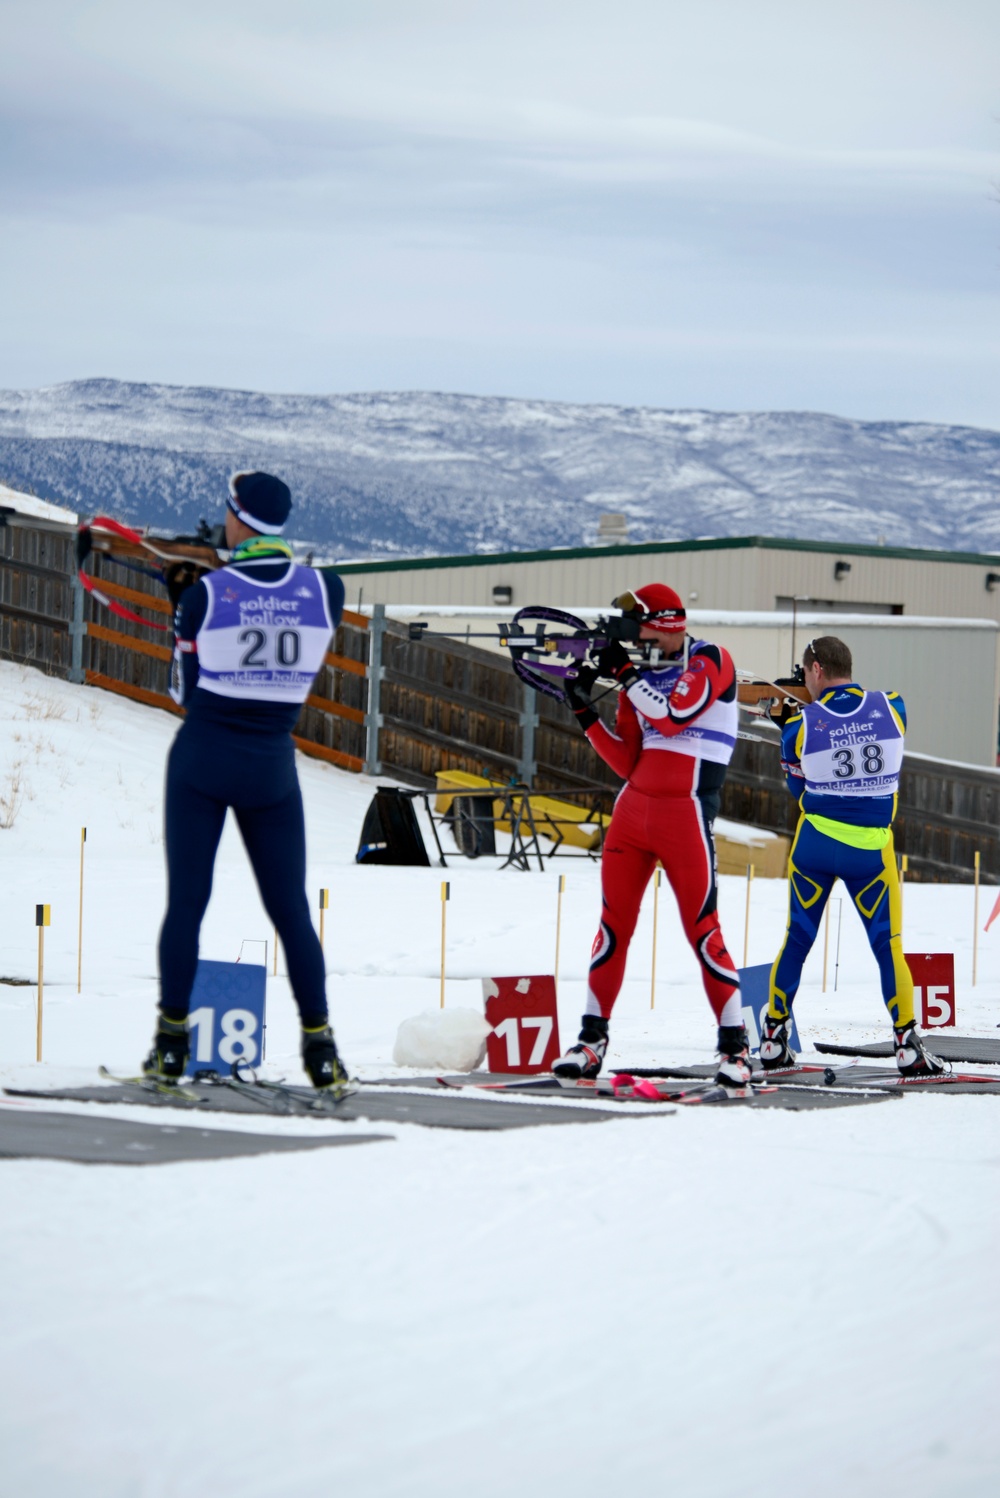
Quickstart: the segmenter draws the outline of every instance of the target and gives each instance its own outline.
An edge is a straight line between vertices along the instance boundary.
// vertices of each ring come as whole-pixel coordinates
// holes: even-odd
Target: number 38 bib
[[[897,794],[903,755],[903,733],[884,692],[866,692],[855,711],[848,714],[832,713],[821,703],[808,704],[803,708],[804,738],[800,760],[808,792],[855,797],[882,797]]]
[[[202,581],[209,594],[209,607],[197,637],[199,688],[227,697],[279,703],[304,702],[323,660],[333,628],[326,588],[322,577],[313,568],[291,564],[279,581],[264,583],[226,568],[205,575]]]

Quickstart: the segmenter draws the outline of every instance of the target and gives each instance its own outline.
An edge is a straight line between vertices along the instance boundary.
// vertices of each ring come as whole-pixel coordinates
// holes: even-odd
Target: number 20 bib
[[[823,704],[811,703],[802,708],[805,728],[801,764],[809,792],[854,797],[881,797],[897,794],[903,755],[903,733],[883,692],[866,692],[855,711],[848,714],[832,713]]]
[[[313,568],[291,564],[283,577],[273,583],[263,583],[225,568],[205,576],[203,582],[209,592],[209,607],[197,639],[199,667],[198,687],[222,696],[278,703],[303,702],[322,663],[333,628],[324,580]]]

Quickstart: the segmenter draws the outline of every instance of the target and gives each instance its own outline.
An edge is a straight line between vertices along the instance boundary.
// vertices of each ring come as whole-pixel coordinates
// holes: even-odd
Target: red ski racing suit
[[[602,853],[602,919],[592,952],[586,1012],[609,1018],[623,981],[628,947],[636,925],[643,892],[659,859],[677,899],[685,934],[698,958],[707,996],[720,1026],[742,1024],[738,976],[719,927],[712,825],[718,810],[721,787],[736,743],[738,714],[735,669],[729,653],[713,643],[693,641],[686,668],[682,660],[645,672],[620,692],[615,734],[597,720],[585,728],[589,741],[608,765],[628,781],[618,796]]]

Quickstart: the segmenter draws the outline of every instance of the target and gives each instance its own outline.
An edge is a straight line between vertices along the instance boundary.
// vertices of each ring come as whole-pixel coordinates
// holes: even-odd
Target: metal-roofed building
[[[730,648],[739,666],[765,677],[788,671],[811,634],[841,633],[855,653],[859,680],[903,691],[910,708],[909,749],[939,758],[980,765],[996,764],[1000,689],[1000,556],[754,537],[340,564],[349,603],[366,609],[380,603],[399,619],[443,609],[451,617],[431,627],[475,635],[531,603],[577,612],[607,609],[615,595],[648,581],[663,580],[676,588],[687,605],[692,627]]]
[[[344,576],[349,602],[428,605],[496,606],[503,610],[541,602],[556,607],[605,606],[619,593],[653,579],[670,583],[692,608],[755,611],[802,609],[814,613],[890,614],[991,619],[1000,624],[1000,556],[753,537],[558,549],[529,552],[341,563],[337,568]]]

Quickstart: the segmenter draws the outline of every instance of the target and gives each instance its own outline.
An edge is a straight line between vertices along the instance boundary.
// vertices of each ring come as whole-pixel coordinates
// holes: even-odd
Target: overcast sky
[[[823,410],[863,418],[912,418],[1000,427],[1000,11],[997,0],[342,0],[0,0],[0,387],[27,387],[92,376],[295,392],[426,389],[675,407]]]

